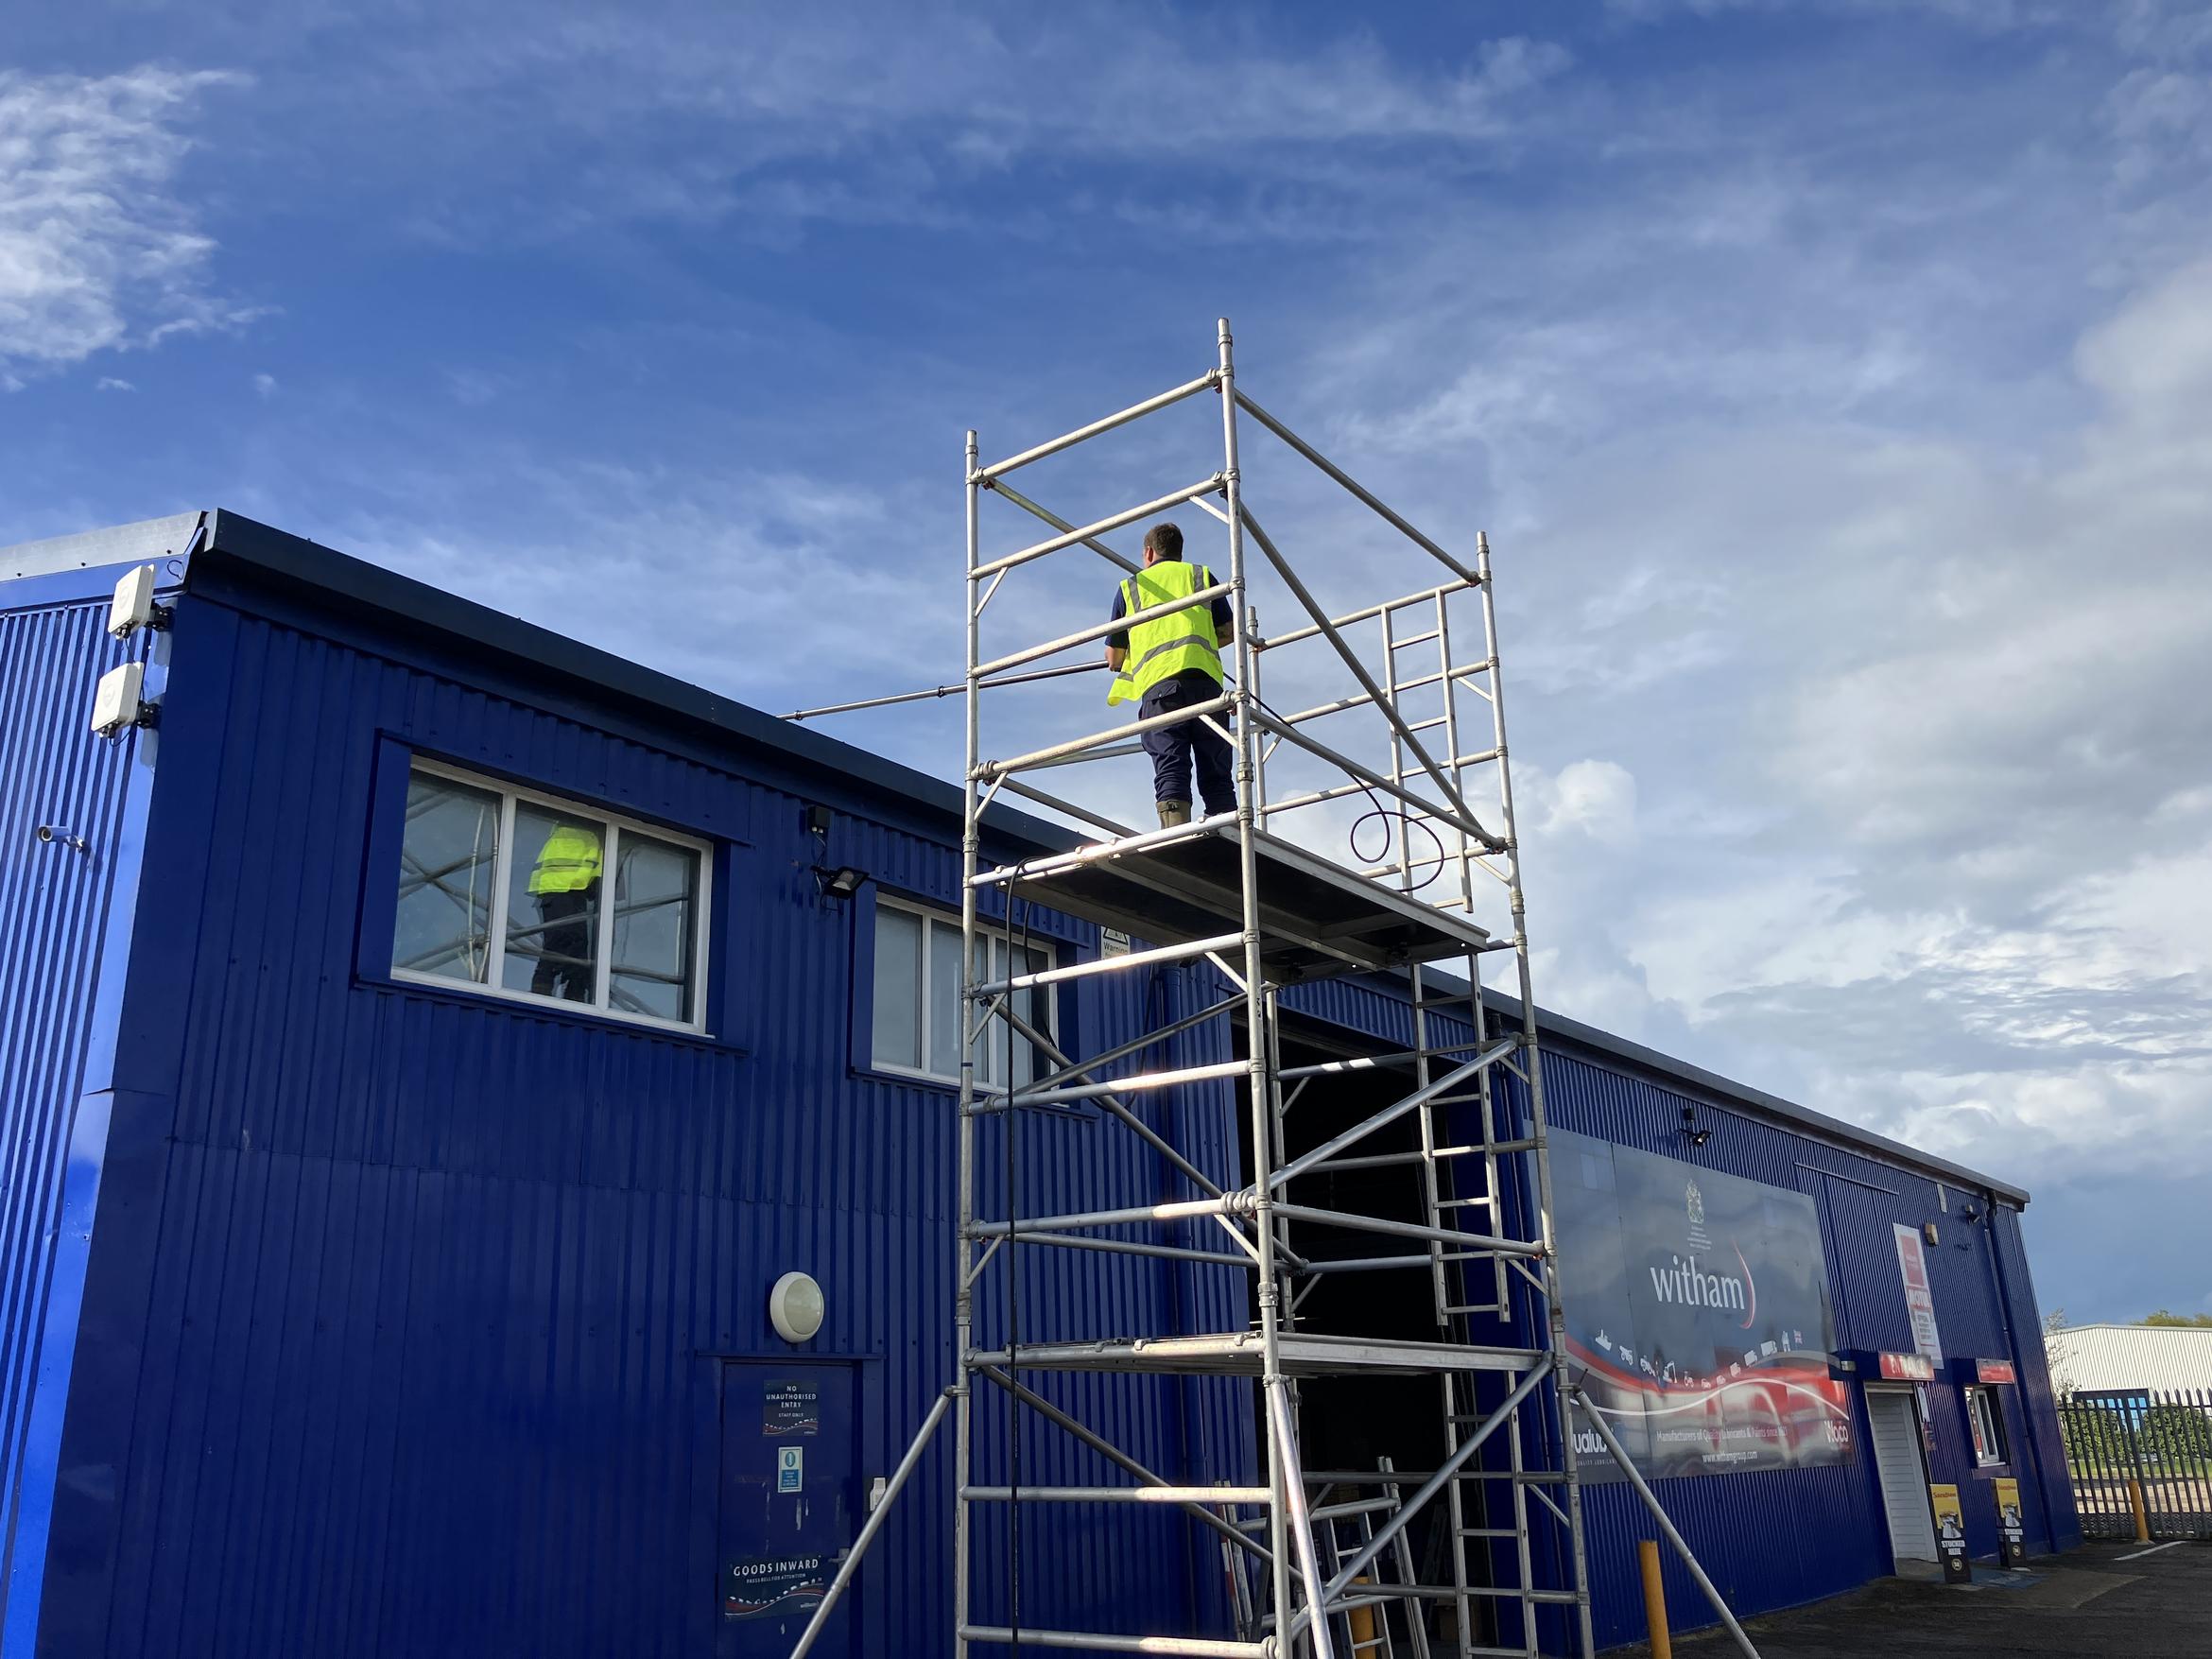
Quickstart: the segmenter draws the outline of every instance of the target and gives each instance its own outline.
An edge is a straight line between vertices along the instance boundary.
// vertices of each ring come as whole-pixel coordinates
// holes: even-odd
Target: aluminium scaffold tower
[[[930,1411],[793,1654],[805,1655],[941,1423],[954,1424],[953,1611],[957,1654],[1009,1648],[1287,1659],[1380,1651],[1464,1656],[1595,1652],[1570,1405],[1616,1462],[1746,1652],[1754,1651],[1616,1438],[1565,1370],[1541,1073],[1487,537],[1466,563],[1421,532],[1238,389],[1225,320],[1214,368],[1185,384],[989,466],[967,434],[962,1008],[954,1324],[959,1374]],[[1136,1502],[1175,1507],[1218,1540],[1234,1588],[1235,1635],[1036,1629],[974,1604],[976,1515],[989,1505]],[[1083,1247],[1234,1266],[1251,1277],[1249,1327],[980,1344],[977,1284],[1014,1243]],[[1002,759],[984,752],[983,694],[1080,669],[1032,666],[1131,625],[1221,598],[1237,620],[1219,697]],[[1220,522],[1228,552],[1211,586],[1113,622],[985,658],[984,610],[1024,566],[1080,547],[1134,570],[1103,538],[1188,503]],[[1148,1142],[1198,1197],[1049,1215],[982,1215],[978,1121],[1023,1106],[1086,1101]],[[1273,435],[1440,568],[1437,579],[1404,596],[1329,615],[1244,496],[1238,445],[1247,422]],[[1025,1383],[1024,1374],[1073,1372],[1249,1378],[1259,1482],[1177,1487]],[[1079,527],[1030,500],[1007,481],[1015,471],[1193,398],[1220,407],[1219,465],[1187,487]],[[1038,771],[1129,752],[1146,732],[1194,719],[1211,724],[1235,752],[1236,810],[1139,832],[1038,786]],[[1300,1455],[1299,1386],[1310,1378],[1362,1375],[1430,1378],[1444,1455],[1434,1470],[1309,1470]],[[1037,994],[1079,976],[1202,962],[1230,989],[1208,1005],[1079,1061],[1055,1045]],[[1406,976],[1412,1046],[1391,1054],[1285,1066],[1280,1033],[1283,989],[1301,980],[1375,972]],[[976,1411],[984,1392],[1063,1428],[1132,1478],[1132,1485],[1025,1487],[977,1464]],[[1426,1274],[1436,1322],[1429,1339],[1380,1339],[1311,1330],[1300,1311],[1324,1277],[1344,1272]],[[1209,1170],[1131,1104],[1193,1083],[1237,1087],[1247,1120],[1246,1167]],[[1018,888],[1022,897],[1130,936],[1130,948],[1043,969],[1008,949],[982,899]],[[1292,1157],[1285,1118],[1310,1082],[1360,1069],[1403,1080],[1391,1102]],[[1001,868],[984,863],[984,814],[1008,794],[1089,824],[1102,839]],[[1362,796],[1397,825],[1394,858],[1350,868],[1302,844],[1293,814]],[[1419,1217],[1333,1208],[1305,1196],[1334,1175],[1394,1166],[1414,1178]],[[1241,1022],[1241,1057],[1108,1076],[1182,1033],[1225,1017]],[[1357,687],[1285,716],[1263,698],[1262,683],[1303,683],[1289,668],[1302,647]],[[988,494],[1022,509],[1053,533],[998,558],[983,556],[980,516]],[[1517,1013],[1502,1028],[1482,989],[1490,958],[1510,956]],[[1270,635],[1256,627],[1257,578],[1305,613],[1299,625]],[[1423,1582],[1408,1528],[1421,1515],[1444,1541]],[[1294,759],[1327,781],[1270,794],[1269,768]],[[1373,1238],[1364,1256],[1300,1248],[1315,1235]],[[993,1063],[1011,1033],[1030,1046],[1035,1076]],[[1495,935],[1474,918],[1501,895],[1509,927]],[[1192,1222],[1219,1232],[1207,1252],[1175,1240]],[[948,686],[811,714],[945,695]]]

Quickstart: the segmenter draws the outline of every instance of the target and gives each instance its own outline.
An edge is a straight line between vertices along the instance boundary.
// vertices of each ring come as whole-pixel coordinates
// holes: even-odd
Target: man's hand
[[[1126,656],[1126,648],[1109,645],[1105,649],[1105,662],[1111,672],[1119,673]]]

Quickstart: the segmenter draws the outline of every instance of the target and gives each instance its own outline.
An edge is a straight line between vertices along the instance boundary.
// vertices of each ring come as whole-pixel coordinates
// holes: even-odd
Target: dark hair
[[[1163,560],[1181,561],[1184,538],[1179,527],[1171,522],[1162,522],[1149,528],[1143,539],[1143,546],[1146,551],[1156,553]]]

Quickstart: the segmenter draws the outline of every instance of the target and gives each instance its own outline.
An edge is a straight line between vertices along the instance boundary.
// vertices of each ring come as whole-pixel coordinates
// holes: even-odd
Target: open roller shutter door
[[[1910,1391],[1868,1391],[1867,1399],[1874,1449],[1893,1552],[1896,1560],[1938,1561],[1938,1555],[1920,1446],[1916,1406]]]

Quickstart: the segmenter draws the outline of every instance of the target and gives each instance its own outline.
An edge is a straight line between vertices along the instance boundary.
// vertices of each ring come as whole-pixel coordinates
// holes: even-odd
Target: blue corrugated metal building
[[[832,1560],[951,1370],[952,1094],[943,1073],[944,912],[958,906],[959,797],[947,784],[235,515],[212,511],[0,551],[0,1258],[6,1654],[781,1654],[810,1560]],[[1670,1511],[1739,1611],[1803,1602],[1891,1571],[1906,1486],[1959,1485],[1971,1552],[1996,1551],[1995,1480],[2017,1479],[2031,1551],[2078,1542],[2013,1188],[1561,1019],[1545,1020],[1552,1124],[1812,1199],[1858,1444],[1829,1465],[1662,1480]],[[1134,1507],[1020,1512],[1024,1617],[1112,1629],[1219,1628],[1229,1617],[1219,1554],[1178,1517]],[[1246,1317],[1243,1282],[1213,1268],[1093,1250],[1022,1254],[1021,1338],[1236,1328]],[[1171,1479],[1244,1479],[1253,1458],[1239,1383],[1075,1374],[1045,1391]],[[934,1654],[948,1648],[948,1459],[935,1452],[891,1521],[838,1634],[838,1652]],[[1037,1214],[1187,1195],[1136,1137],[1083,1110],[1036,1111],[982,1151]],[[1070,980],[1045,1017],[1078,1056],[1200,1006],[1201,972]],[[1408,1017],[1402,992],[1368,979],[1298,988],[1296,1040],[1336,1053],[1393,1046]],[[1617,1484],[1588,1493],[1590,1560],[1604,1639],[1636,1634],[1633,1497]],[[1919,1232],[1947,1359],[1932,1380],[1885,1392],[1882,1357],[1914,1353],[1896,1227]],[[1177,1144],[1225,1174],[1236,1168],[1239,1115],[1222,1088],[1163,1091]],[[88,728],[96,682],[134,661],[158,720],[103,739]],[[1096,926],[1034,911],[1017,916],[1009,947],[1077,960],[1101,948]],[[1034,1423],[1019,1443],[1028,1483],[1095,1479],[1094,1455]],[[150,563],[166,618],[119,643],[105,628],[117,578]],[[1308,1400],[1344,1459],[1369,1458],[1387,1401]],[[825,1322],[796,1342],[770,1322],[769,1287],[794,1270],[822,1287]],[[1064,831],[1002,812],[992,859],[1067,843]],[[1005,1538],[978,1539],[978,1605],[1004,1600]],[[1222,1022],[1179,1040],[1187,1060],[1218,1057],[1241,1039]],[[773,1483],[797,1477],[811,1518],[786,1536]],[[1910,1405],[1918,1434],[1885,1464],[1875,1432]],[[613,896],[579,923],[566,869]],[[1668,1585],[1683,1623],[1705,1616],[1685,1579]],[[1341,1318],[1397,1318],[1386,1294]]]

